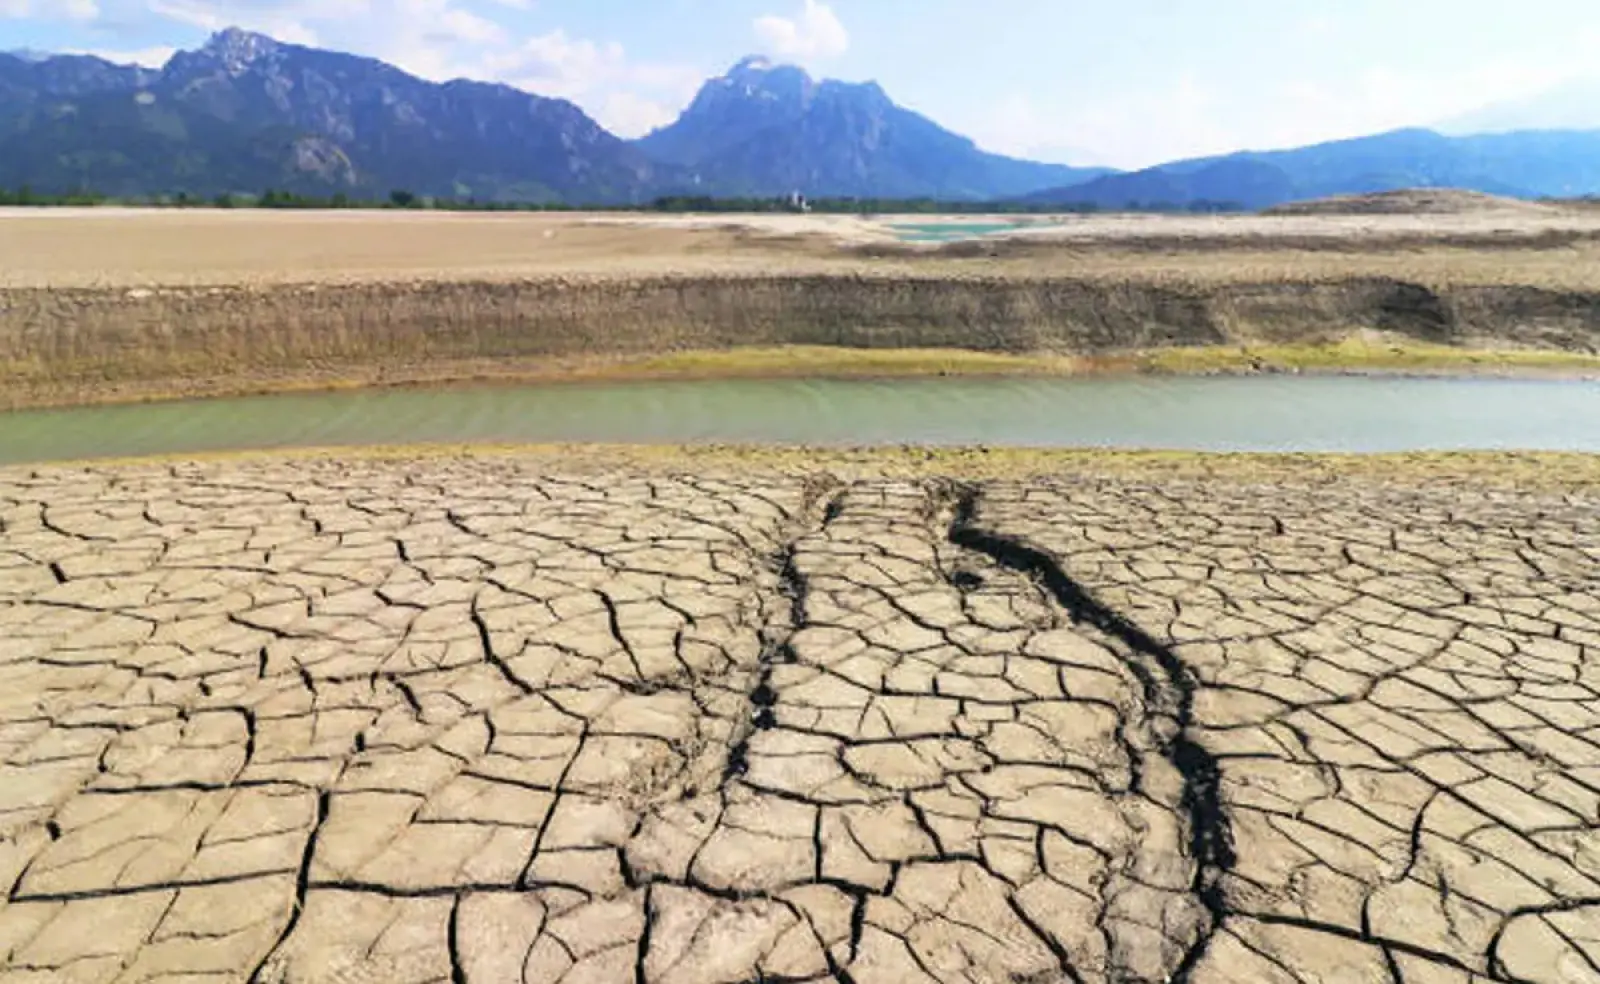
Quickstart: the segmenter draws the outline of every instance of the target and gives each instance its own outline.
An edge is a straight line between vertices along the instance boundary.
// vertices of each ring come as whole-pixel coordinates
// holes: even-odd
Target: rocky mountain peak
[[[268,36],[251,32],[235,27],[231,27],[215,33],[203,48],[204,53],[221,62],[230,74],[240,75],[255,63],[275,53],[279,47],[279,43]]]
[[[743,58],[723,76],[708,83],[707,88],[729,90],[737,96],[772,99],[803,99],[809,96],[816,84],[803,69],[796,66],[775,63],[763,56],[753,55]]]

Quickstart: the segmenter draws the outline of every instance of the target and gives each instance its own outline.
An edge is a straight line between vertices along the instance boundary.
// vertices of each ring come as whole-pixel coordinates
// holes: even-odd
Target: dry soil
[[[1600,978],[1600,500],[1592,467],[1533,483],[1504,461],[1481,483],[1458,458],[1415,467],[1370,461],[1359,479],[1313,463],[1056,465],[1027,480],[940,467],[801,471],[770,461],[588,462],[513,455],[278,459],[0,471],[0,978],[11,984],[213,981],[472,984],[575,982],[1347,982],[1591,984]]]

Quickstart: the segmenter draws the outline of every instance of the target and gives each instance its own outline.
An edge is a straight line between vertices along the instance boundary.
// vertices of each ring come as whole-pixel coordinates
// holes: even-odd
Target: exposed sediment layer
[[[1439,287],[1375,277],[1316,282],[1185,284],[1156,281],[1003,276],[853,275],[683,277],[190,288],[18,289],[0,292],[0,390],[10,405],[194,391],[239,392],[297,382],[461,378],[496,364],[534,369],[671,352],[802,345],[853,349],[942,348],[1018,354],[1092,355],[1173,347],[1335,342],[1362,333],[1448,346],[1600,353],[1600,293],[1521,286],[1458,285]]]
[[[1024,481],[788,473],[763,467],[571,465],[513,455],[382,460],[279,459],[0,472],[0,979],[11,981],[139,982],[164,976],[263,982],[948,982],[1585,982],[1600,978],[1600,495],[1593,485],[1544,490],[1329,475],[1264,484],[1247,467],[1211,481],[1061,474]]]

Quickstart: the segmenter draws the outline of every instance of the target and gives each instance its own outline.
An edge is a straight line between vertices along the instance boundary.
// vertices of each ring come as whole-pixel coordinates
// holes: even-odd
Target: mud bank
[[[1429,286],[1387,278],[1199,284],[1043,277],[813,275],[637,278],[139,289],[16,289],[0,292],[0,397],[9,407],[195,393],[236,393],[325,384],[465,378],[497,366],[559,375],[585,364],[675,352],[815,345],[857,350],[956,349],[999,354],[1101,357],[1136,351],[1257,344],[1328,344],[1362,334],[1462,349],[1527,349],[1584,354],[1600,353],[1600,291],[1565,291],[1529,286]]]

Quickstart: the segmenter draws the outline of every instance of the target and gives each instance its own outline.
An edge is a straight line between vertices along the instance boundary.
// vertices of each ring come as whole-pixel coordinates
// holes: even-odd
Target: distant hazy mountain
[[[0,55],[0,185],[64,191],[82,187],[112,194],[255,191],[270,187],[317,193],[385,194],[393,187],[423,194],[504,199],[610,202],[644,200],[657,191],[660,170],[640,152],[604,130],[569,101],[541,98],[504,86],[462,81],[434,85],[376,60],[280,43],[260,35],[228,29],[197,51],[177,53],[159,73],[80,56],[31,61]]]
[[[1019,195],[1042,188],[1085,180],[1109,171],[1023,161],[984,152],[972,142],[897,104],[875,83],[854,84],[814,79],[795,66],[775,65],[762,58],[746,58],[722,77],[709,80],[677,121],[637,141],[637,146],[657,161],[688,168],[695,186],[728,194],[779,195],[798,190],[808,195],[896,198],[991,199]]]
[[[1179,162],[1028,195],[1026,201],[1044,204],[1091,204],[1105,208],[1155,205],[1189,206],[1199,202],[1224,202],[1255,209],[1300,199],[1411,188],[1449,187],[1522,197],[1567,196],[1600,192],[1600,131],[1517,132],[1451,138],[1429,130],[1410,129],[1280,151],[1250,152]]]
[[[1600,129],[1600,78],[1571,82],[1525,98],[1492,105],[1439,123],[1435,128],[1442,133],[1453,135],[1500,133],[1522,130],[1574,130]]]

